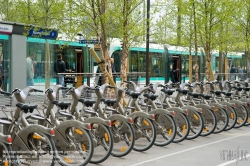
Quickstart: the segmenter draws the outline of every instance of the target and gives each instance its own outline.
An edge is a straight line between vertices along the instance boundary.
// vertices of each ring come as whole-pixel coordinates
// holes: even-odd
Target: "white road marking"
[[[241,161],[234,159],[236,160],[233,160],[223,163],[219,165],[216,166],[225,166],[235,162],[239,162]],[[250,157],[250,154],[249,154],[245,156],[247,157],[246,158]]]
[[[248,135],[250,134],[250,131],[249,133],[241,134],[240,135],[228,138],[217,141],[202,145],[194,147],[184,150],[169,154],[154,158],[149,160],[145,160],[145,161],[130,165],[131,166],[137,166],[147,163],[158,160],[164,158],[176,155],[182,153],[186,152],[200,148],[201,148],[211,145],[225,141],[239,137],[243,136]]]

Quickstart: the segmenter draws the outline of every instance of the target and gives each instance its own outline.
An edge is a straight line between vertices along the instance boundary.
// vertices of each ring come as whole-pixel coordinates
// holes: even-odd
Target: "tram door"
[[[75,61],[76,59],[75,66],[76,64],[75,69],[75,73],[83,73],[83,68],[84,60],[82,50],[78,49],[76,49],[75,52]],[[75,86],[76,86],[76,88],[82,85],[83,83],[83,75],[81,74],[79,74],[75,77],[77,77],[77,82]]]
[[[172,78],[173,82],[181,82],[181,69],[182,67],[180,61],[181,63],[181,57],[179,56],[173,56],[173,66],[172,64],[173,70],[173,80]]]

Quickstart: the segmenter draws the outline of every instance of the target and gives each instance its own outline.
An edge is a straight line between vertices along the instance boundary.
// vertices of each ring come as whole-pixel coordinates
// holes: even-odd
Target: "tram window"
[[[162,75],[162,54],[156,53],[152,53],[150,56],[151,61],[152,63],[150,67],[151,71],[151,76],[156,77],[158,77]]]
[[[130,64],[131,68],[131,71],[134,72],[138,72],[138,52],[136,51],[131,51],[131,66]]]
[[[121,56],[121,51],[116,51],[112,54],[112,58],[114,58],[114,62],[116,62],[114,64],[116,72],[120,72],[121,62],[121,58],[122,54]]]
[[[138,72],[146,72],[146,56],[145,52],[139,52],[139,57],[138,62],[139,60],[138,65]]]

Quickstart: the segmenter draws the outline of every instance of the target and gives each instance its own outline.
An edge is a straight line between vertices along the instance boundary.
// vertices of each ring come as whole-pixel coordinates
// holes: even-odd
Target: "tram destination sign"
[[[89,40],[83,39],[85,40],[79,40],[79,44],[98,44],[98,40],[97,39],[93,40]]]
[[[41,29],[36,29],[32,28],[31,31],[30,29],[27,35],[29,37],[33,37],[46,39],[50,39],[55,40],[57,38],[58,34],[59,33],[55,30],[44,29],[40,28]]]

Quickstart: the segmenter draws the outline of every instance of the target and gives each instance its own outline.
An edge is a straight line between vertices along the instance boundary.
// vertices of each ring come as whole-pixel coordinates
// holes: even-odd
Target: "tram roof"
[[[169,45],[165,45],[168,49],[168,53],[171,54],[185,55],[189,55],[189,48],[187,47],[177,46]],[[164,53],[164,45],[151,43],[149,45],[149,52],[158,53]],[[145,43],[143,44],[136,44],[131,46],[130,49],[132,51],[137,51],[146,52],[146,45]],[[121,50],[121,45],[117,45],[115,46],[110,46],[115,50]],[[194,50],[193,48],[191,54],[194,55],[195,55]],[[198,52],[199,57],[201,54],[201,52]]]
[[[84,47],[87,45],[85,44],[79,44],[79,42],[70,41],[58,40],[48,40],[49,44],[53,44],[64,45],[77,46]],[[46,39],[35,38],[29,37],[27,39],[28,42],[42,43],[46,43]]]
[[[243,52],[229,52],[225,53],[223,52],[224,55],[227,55],[228,58],[242,58],[242,55],[245,53]],[[210,54],[217,56],[215,57],[219,57],[219,51],[215,50],[217,51],[212,51],[212,53]]]

